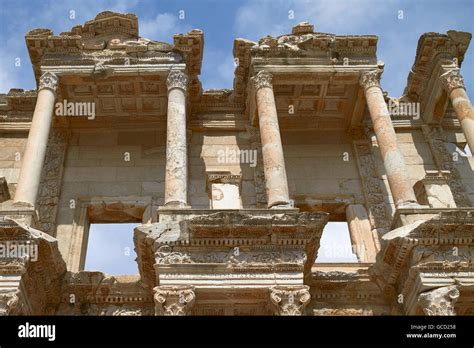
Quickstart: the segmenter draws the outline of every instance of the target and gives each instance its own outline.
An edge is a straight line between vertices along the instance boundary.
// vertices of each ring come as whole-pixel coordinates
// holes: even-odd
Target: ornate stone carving
[[[270,288],[270,299],[275,309],[276,314],[284,316],[299,316],[304,314],[304,310],[306,306],[309,302],[311,298],[309,291],[309,286],[303,285],[301,286],[275,286]]]
[[[443,86],[449,95],[451,91],[457,88],[461,88],[465,89],[464,81],[459,69],[453,69],[446,72],[440,76],[440,80],[441,80]]]
[[[184,286],[158,286],[154,288],[155,312],[156,315],[174,316],[181,316],[189,314],[190,311],[194,303],[195,299],[194,287],[192,286],[182,285]]]
[[[59,81],[58,77],[56,74],[49,72],[45,72],[47,73],[42,74],[39,80],[39,90],[46,88],[51,90],[52,92],[56,93]]]
[[[366,72],[362,73],[362,74],[359,81],[360,84],[365,90],[372,87],[379,87],[380,89],[380,82],[382,71],[381,69],[377,69]]]
[[[18,296],[19,290],[15,290],[17,291],[13,291],[5,293],[0,293],[0,316],[2,316],[16,314],[15,312],[18,306],[20,301]]]
[[[422,309],[425,314],[429,316],[450,316],[455,315],[455,311],[454,306],[460,295],[458,287],[453,285],[453,286],[444,287],[429,291],[423,293],[418,296],[418,303]]]
[[[169,74],[166,81],[167,86],[168,90],[172,89],[173,88],[178,88],[183,89],[185,92],[187,88],[188,79],[187,75],[182,71],[178,70],[171,70]]]
[[[370,222],[373,228],[384,230],[388,230],[390,224],[390,220],[386,214],[385,207],[384,194],[382,188],[383,183],[378,174],[370,143],[366,140],[358,140],[354,142],[354,148],[357,160],[360,175],[366,200],[366,205],[368,212]]]
[[[252,78],[255,86],[255,90],[266,87],[267,88],[273,88],[272,81],[272,74],[271,74],[263,70],[259,72]]]
[[[250,138],[252,150],[257,151],[257,164],[254,170],[254,180],[256,199],[256,204],[257,208],[267,208],[267,202],[265,182],[265,177],[263,163],[262,147],[259,129],[253,127],[247,126],[247,132]]]
[[[57,130],[52,129],[49,139],[44,165],[42,171],[42,176],[37,201],[37,205],[39,216],[39,224],[41,231],[45,232],[51,235],[55,235],[56,217],[59,201],[63,168],[67,147],[67,135]]]

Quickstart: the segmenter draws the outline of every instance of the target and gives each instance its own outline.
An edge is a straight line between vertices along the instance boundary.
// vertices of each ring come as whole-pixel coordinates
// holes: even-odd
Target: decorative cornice
[[[462,88],[465,89],[464,81],[463,78],[460,73],[459,69],[453,69],[446,72],[440,76],[440,79],[444,88],[447,92],[449,95],[454,89],[458,88]]]
[[[178,70],[171,70],[169,74],[166,81],[167,86],[168,90],[169,91],[174,88],[179,88],[185,91],[186,91],[187,87],[188,79],[187,75],[182,71]]]
[[[362,73],[360,78],[359,81],[360,85],[366,90],[372,87],[377,87],[381,88],[380,81],[382,72],[384,72],[380,69],[376,69],[366,72]]]
[[[272,74],[265,71],[259,71],[252,79],[253,81],[255,86],[255,90],[260,90],[258,89],[266,87],[269,88],[273,88],[272,83]]]
[[[42,74],[39,80],[39,85],[38,90],[46,89],[50,89],[53,93],[56,93],[59,82],[58,76],[56,74],[49,72],[44,72],[46,73]]]

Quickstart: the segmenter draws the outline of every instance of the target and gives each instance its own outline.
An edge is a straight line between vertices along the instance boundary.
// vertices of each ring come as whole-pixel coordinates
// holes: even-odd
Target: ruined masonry
[[[25,37],[37,84],[36,90],[12,89],[0,99],[0,244],[37,246],[37,260],[25,253],[0,258],[0,315],[474,315],[474,159],[463,151],[467,145],[474,150],[474,112],[459,70],[472,35],[465,32],[427,33],[420,36],[415,60],[402,97],[390,97],[380,86],[385,64],[376,58],[377,35],[336,35],[317,32],[307,21],[293,26],[291,34],[251,41],[237,38],[232,51],[237,63],[232,90],[202,90],[200,79],[205,35],[199,29],[174,36],[172,45],[139,37],[137,16],[103,11],[96,18],[58,35],[47,29],[32,29]],[[139,274],[122,276],[84,270],[90,223],[140,223],[133,233]],[[359,263],[315,263],[325,225],[332,221],[346,222]],[[95,105],[95,117],[60,115],[57,105]]]

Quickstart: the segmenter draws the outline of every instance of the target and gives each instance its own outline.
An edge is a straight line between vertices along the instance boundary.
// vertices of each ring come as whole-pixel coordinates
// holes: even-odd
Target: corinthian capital
[[[460,73],[459,69],[453,69],[446,72],[440,76],[441,81],[443,86],[449,95],[451,91],[457,88],[461,88],[465,89],[464,81],[463,78]]]
[[[183,71],[177,70],[172,70],[169,74],[166,82],[168,90],[170,90],[173,88],[179,88],[185,91],[186,91],[188,80],[187,76]]]
[[[381,69],[375,69],[370,71],[362,73],[359,80],[360,85],[366,90],[371,87],[379,87],[380,89],[380,82],[382,71]]]
[[[194,303],[195,298],[194,287],[189,285],[182,285],[180,286],[158,286],[154,288],[155,313],[156,315],[173,316],[183,316],[189,314],[190,311]]]
[[[49,89],[55,93],[56,93],[59,81],[59,80],[56,74],[49,72],[44,72],[46,73],[42,74],[39,80],[39,90],[41,90],[45,88]]]
[[[264,87],[272,88],[272,74],[262,70],[263,71],[258,72],[252,79],[255,85],[255,89],[257,90]]]
[[[460,293],[456,285],[452,285],[454,286],[450,286],[439,288],[429,291],[423,293],[418,296],[418,303],[422,309],[425,314],[429,316],[450,315],[455,315],[454,306],[460,295]]]
[[[284,316],[299,316],[304,314],[304,309],[310,300],[311,297],[309,291],[309,287],[305,285],[299,286],[274,286],[270,288],[270,299],[275,309],[276,314]]]

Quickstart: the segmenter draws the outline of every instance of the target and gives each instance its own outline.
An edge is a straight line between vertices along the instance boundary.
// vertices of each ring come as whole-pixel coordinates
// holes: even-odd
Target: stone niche
[[[242,209],[241,188],[242,175],[240,174],[236,175],[229,172],[207,172],[207,189],[210,199],[210,209]]]
[[[449,171],[432,171],[430,170],[426,172],[425,177],[414,185],[414,190],[418,203],[429,206],[431,208],[455,208],[456,206],[453,195],[449,186],[447,176],[450,175]]]

